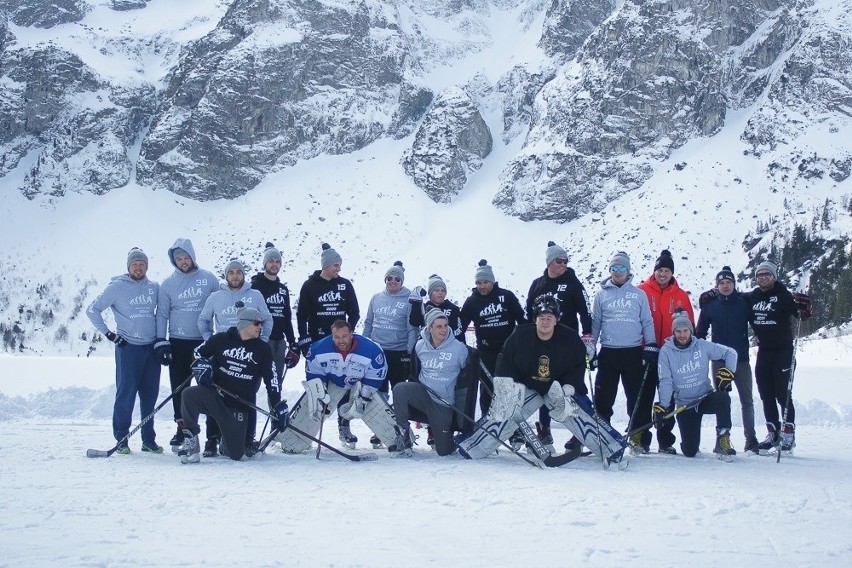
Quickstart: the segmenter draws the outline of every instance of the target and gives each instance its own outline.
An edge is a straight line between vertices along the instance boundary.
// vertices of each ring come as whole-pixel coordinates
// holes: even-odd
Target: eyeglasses
[[[480,285],[488,283],[490,281],[477,280],[476,282],[475,280],[475,285],[479,286]]]
[[[610,267],[610,272],[617,273],[624,273],[628,272],[628,268],[622,265],[616,265]]]
[[[558,259],[554,259],[553,263],[554,262],[559,265],[567,265],[568,263],[568,259],[566,258],[567,259],[556,258]]]
[[[388,282],[394,281],[395,282],[401,282],[401,279],[398,277],[393,276],[390,276],[386,277],[385,281]]]
[[[756,277],[760,279],[761,278],[768,278],[772,277],[772,274],[769,272],[762,272],[757,274],[756,273]]]

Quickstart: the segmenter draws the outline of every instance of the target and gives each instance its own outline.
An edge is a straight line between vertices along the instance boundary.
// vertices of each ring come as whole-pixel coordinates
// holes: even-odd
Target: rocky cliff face
[[[107,192],[135,178],[143,185],[200,200],[237,197],[252,189],[266,174],[321,154],[347,154],[381,138],[415,136],[400,162],[414,183],[439,203],[453,200],[489,155],[493,130],[504,144],[522,142],[520,151],[505,164],[493,205],[523,219],[569,220],[600,209],[619,194],[641,187],[659,164],[689,140],[714,135],[727,124],[731,111],[750,115],[741,136],[774,184],[821,177],[844,181],[852,168],[849,147],[840,140],[850,125],[850,0],[832,3],[809,0],[711,0],[699,3],[682,0],[573,0],[337,1],[234,0],[220,3],[223,11],[199,39],[103,37],[87,21],[93,10],[143,14],[149,5],[143,0],[115,0],[107,5],[81,0],[9,0],[0,19],[0,178],[23,167],[19,188],[27,197],[60,196],[69,191]],[[497,13],[511,15],[518,29],[532,37],[542,53],[489,79],[480,74],[461,76],[434,98],[431,74],[474,59],[501,42],[487,22]],[[73,51],[49,40],[33,41],[31,31],[57,28],[70,30],[99,49]],[[131,80],[103,72],[92,61],[124,53],[140,67]],[[802,141],[808,133],[838,141],[819,153]],[[163,76],[147,71],[145,61],[156,53],[168,68]]]

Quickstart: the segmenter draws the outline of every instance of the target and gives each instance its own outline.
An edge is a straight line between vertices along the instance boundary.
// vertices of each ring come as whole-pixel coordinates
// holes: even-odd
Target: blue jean
[[[160,373],[160,364],[154,353],[153,344],[141,345],[129,344],[123,347],[115,347],[116,381],[116,393],[113,411],[113,433],[116,440],[120,440],[128,434],[137,395],[139,396],[141,417],[145,417],[153,412],[159,391]],[[152,445],[155,441],[154,421],[152,417],[141,429],[142,440],[145,445]]]

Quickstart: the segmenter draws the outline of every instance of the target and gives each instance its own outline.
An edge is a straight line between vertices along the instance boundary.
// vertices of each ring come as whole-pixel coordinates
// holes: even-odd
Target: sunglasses
[[[756,276],[758,278],[768,278],[772,277],[772,274],[768,272],[757,273]]]
[[[628,268],[622,265],[617,265],[615,266],[611,266],[610,268],[610,272],[617,273],[624,273],[628,272]]]
[[[553,263],[554,262],[559,265],[567,265],[568,263],[568,259],[564,259],[556,258],[558,259],[554,259]]]
[[[393,276],[390,276],[386,277],[385,281],[388,282],[394,281],[395,282],[401,282],[401,279],[398,277]]]
[[[477,285],[478,286],[486,283],[490,281],[477,280],[479,281],[475,281],[475,285]]]
[[[257,327],[261,327],[263,324],[263,322],[261,321],[255,321],[254,320],[253,325]]]

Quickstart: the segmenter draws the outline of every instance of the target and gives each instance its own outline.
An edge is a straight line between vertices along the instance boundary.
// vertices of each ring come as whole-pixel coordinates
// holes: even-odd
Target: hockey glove
[[[427,294],[426,290],[421,286],[418,285],[413,288],[410,294],[409,299],[410,304],[419,304],[422,302],[422,298],[426,296]]]
[[[287,369],[291,369],[295,367],[299,363],[300,359],[300,354],[297,348],[290,347],[287,352],[284,359],[285,361],[285,366]]]
[[[727,392],[731,392],[732,388],[732,382],[735,376],[732,371],[725,367],[720,367],[716,373],[717,385],[717,390]]]
[[[810,319],[813,315],[813,308],[810,296],[803,293],[797,293],[793,295],[794,301],[797,307],[799,318],[803,320]]]
[[[272,415],[271,422],[273,429],[277,429],[279,433],[284,431],[287,427],[289,423],[289,409],[286,400],[283,400],[275,407],[271,413]]]
[[[172,350],[170,342],[164,339],[158,338],[154,345],[154,350],[156,355],[159,360],[161,365],[168,366],[172,361]]]
[[[300,339],[296,344],[298,348],[302,355],[307,356],[308,352],[310,351],[310,347],[312,343],[312,339],[310,337],[306,337]]]
[[[194,361],[191,367],[193,376],[194,376],[198,385],[204,387],[209,388],[213,388],[213,366],[210,359],[200,358]]]
[[[699,297],[699,307],[702,308],[707,304],[715,299],[719,294],[718,290],[716,288],[712,288],[702,293]]]
[[[583,334],[581,338],[586,350],[587,358],[591,360],[595,358],[596,354],[596,349],[595,342],[591,334]]]
[[[118,347],[123,347],[128,344],[127,340],[121,336],[109,330],[105,335],[106,338],[113,343]]]
[[[656,367],[657,365],[659,354],[659,347],[656,343],[652,342],[645,345],[642,356],[643,364],[646,368],[651,366]]]
[[[309,415],[318,419],[321,417],[326,405],[330,402],[330,397],[322,381],[319,377],[303,382],[306,392],[306,408]]]
[[[661,402],[655,402],[653,406],[653,419],[654,425],[658,430],[662,428],[665,420],[665,416],[670,410],[663,406]]]

